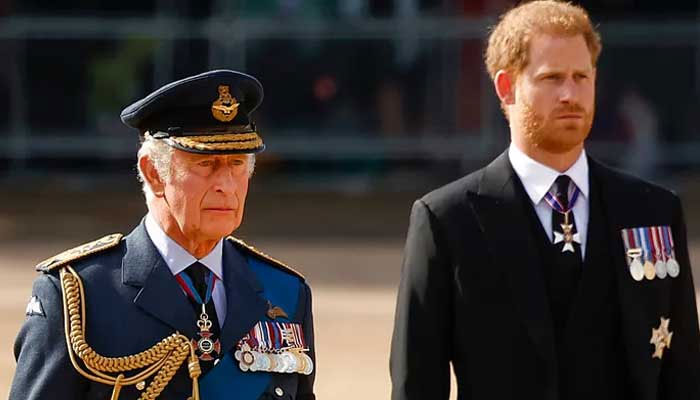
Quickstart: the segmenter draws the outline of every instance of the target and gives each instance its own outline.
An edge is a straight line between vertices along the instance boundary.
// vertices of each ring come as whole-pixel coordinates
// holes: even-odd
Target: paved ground
[[[394,308],[396,284],[399,276],[402,242],[395,240],[377,240],[369,242],[330,240],[313,240],[295,241],[272,240],[256,245],[300,268],[313,285],[319,370],[316,389],[319,399],[388,399],[390,391],[388,368],[388,355]],[[76,243],[63,240],[43,241],[41,247],[23,242],[0,242],[0,270],[3,278],[0,282],[0,353],[0,395],[5,398],[15,367],[12,351],[13,338],[24,318],[24,310],[31,291],[31,282],[35,275],[32,266],[38,261]],[[695,268],[700,267],[700,242],[696,242],[693,251]]]

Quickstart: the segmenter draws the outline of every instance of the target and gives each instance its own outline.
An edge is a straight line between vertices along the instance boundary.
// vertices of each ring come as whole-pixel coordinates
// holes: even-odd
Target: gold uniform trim
[[[303,280],[305,280],[304,275],[282,262],[266,254],[254,247],[246,243],[242,240],[228,235],[227,239],[238,245],[242,248],[267,261],[285,271],[297,276]]]
[[[258,148],[263,145],[263,141],[255,131],[251,133],[243,134],[202,135],[198,136],[186,136],[174,137],[168,138],[173,142],[183,147],[200,150],[250,150]]]
[[[99,239],[79,246],[65,251],[59,254],[41,262],[36,266],[36,270],[40,271],[47,272],[71,262],[81,259],[89,255],[93,254],[112,248],[119,244],[123,236],[121,233],[115,233],[103,237]]]
[[[229,134],[209,135],[205,135],[183,136],[178,138],[187,138],[199,143],[217,143],[221,142],[242,141],[247,141],[252,140],[259,139],[259,135],[255,132],[248,133]],[[172,137],[175,139],[179,137]]]
[[[201,368],[192,343],[188,338],[176,332],[160,341],[150,348],[137,354],[120,357],[106,357],[99,354],[86,342],[86,312],[84,287],[78,274],[69,264],[59,270],[63,301],[65,339],[71,363],[77,372],[87,379],[104,384],[113,386],[111,400],[118,400],[122,386],[136,385],[144,390],[138,400],[152,400],[157,398],[168,384],[185,360],[189,358],[188,365],[189,376],[192,381],[192,393],[191,400],[200,400],[198,379],[201,374]],[[125,372],[141,370],[126,377]],[[145,380],[152,377],[151,381],[146,387]]]

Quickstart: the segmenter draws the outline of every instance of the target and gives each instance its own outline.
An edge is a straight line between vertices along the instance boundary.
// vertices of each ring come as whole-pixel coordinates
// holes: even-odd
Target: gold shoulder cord
[[[175,374],[189,354],[188,370],[192,383],[192,396],[187,400],[199,400],[198,378],[201,374],[199,362],[189,339],[182,334],[174,333],[149,349],[137,354],[123,357],[110,358],[99,355],[87,344],[85,333],[86,318],[84,289],[80,277],[68,264],[59,270],[63,297],[66,342],[70,359],[75,369],[83,376],[93,381],[114,386],[111,400],[117,400],[122,387],[139,383],[155,374],[155,376],[147,388],[141,393],[140,400],[152,400],[157,398]],[[125,377],[124,372],[142,368],[146,369],[129,377]],[[87,371],[82,368],[76,359],[76,355],[81,359]],[[116,377],[104,372],[119,373]]]

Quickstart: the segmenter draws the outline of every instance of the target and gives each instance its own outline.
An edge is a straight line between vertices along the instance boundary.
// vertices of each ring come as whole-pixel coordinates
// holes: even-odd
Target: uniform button
[[[278,387],[276,388],[275,389],[275,394],[280,397],[284,395],[284,392],[282,388]]]

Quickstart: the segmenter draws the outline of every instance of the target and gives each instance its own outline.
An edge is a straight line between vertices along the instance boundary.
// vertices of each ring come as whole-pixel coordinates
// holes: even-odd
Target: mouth
[[[204,208],[203,211],[216,212],[223,212],[221,213],[233,212],[236,210],[232,208],[222,207],[206,207],[208,208]]]
[[[556,119],[572,120],[575,119],[582,119],[584,115],[580,114],[563,114],[556,117]]]

